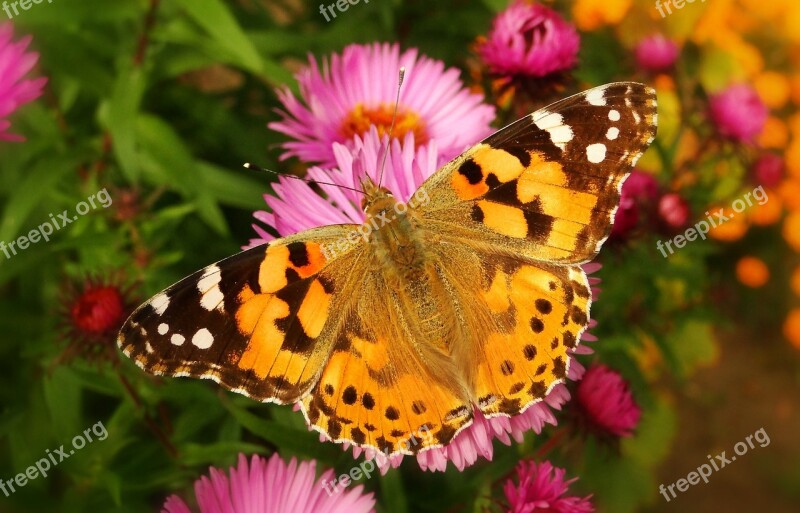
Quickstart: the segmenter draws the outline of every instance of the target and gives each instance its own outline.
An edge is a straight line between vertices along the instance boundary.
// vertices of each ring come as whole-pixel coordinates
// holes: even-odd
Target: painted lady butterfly
[[[556,102],[498,131],[441,168],[421,186],[431,201],[413,208],[400,208],[389,191],[364,178],[366,219],[394,217],[363,238],[351,237],[357,225],[332,225],[309,230],[239,253],[193,274],[152,298],[134,312],[119,334],[119,347],[143,369],[153,374],[207,378],[257,400],[285,404],[299,402],[309,425],[333,439],[393,453],[445,445],[472,421],[475,407],[488,417],[520,414],[565,379],[570,363],[568,349],[575,347],[588,323],[591,298],[587,277],[579,265],[594,258],[610,231],[624,179],[656,135],[656,91],[639,83],[623,82],[598,87]],[[432,435],[411,450],[400,442],[424,428]]]

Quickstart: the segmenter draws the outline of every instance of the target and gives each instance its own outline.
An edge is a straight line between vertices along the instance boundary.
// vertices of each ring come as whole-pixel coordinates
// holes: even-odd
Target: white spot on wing
[[[573,139],[573,133],[570,127],[564,124],[563,117],[559,114],[546,111],[539,111],[532,116],[535,125],[539,128],[548,132],[553,143],[563,151],[568,143]]]
[[[600,143],[589,145],[586,149],[587,157],[590,162],[594,163],[598,163],[602,162],[605,158],[606,154],[606,145]]]
[[[608,116],[611,121],[619,121],[621,117],[621,116],[618,110],[613,109],[609,111],[609,115]]]
[[[610,127],[607,132],[606,137],[610,140],[614,140],[618,137],[620,132],[618,128],[616,127]]]
[[[155,311],[159,315],[163,315],[169,305],[170,301],[168,296],[164,293],[160,293],[151,300],[150,305]]]
[[[169,330],[169,326],[165,323],[160,323],[157,329],[159,334],[161,335],[165,335]]]
[[[212,265],[207,267],[197,285],[198,290],[202,296],[200,303],[203,308],[208,311],[216,309],[220,311],[224,311],[224,296],[219,287],[221,276],[221,272],[218,266]]]
[[[179,346],[183,344],[185,340],[185,337],[179,334],[173,334],[170,340],[173,345]]]
[[[606,104],[605,91],[606,87],[602,86],[591,90],[587,93],[586,98],[587,102],[591,105],[598,106],[605,106]]]
[[[202,328],[196,332],[192,338],[192,344],[201,349],[208,349],[212,344],[214,340],[213,336],[208,329]]]

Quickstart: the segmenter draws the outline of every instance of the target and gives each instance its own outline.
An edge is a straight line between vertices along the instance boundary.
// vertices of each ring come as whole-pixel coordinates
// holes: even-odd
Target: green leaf
[[[113,92],[106,109],[101,109],[101,118],[112,137],[114,153],[119,164],[127,179],[132,182],[137,182],[139,177],[139,159],[136,146],[136,124],[142,98],[146,84],[144,73],[141,68],[132,66],[119,73]]]
[[[245,68],[255,73],[261,73],[263,67],[261,59],[253,44],[247,37],[226,5],[218,0],[177,0],[178,4],[202,27],[213,37],[218,44],[236,58],[239,64]]]

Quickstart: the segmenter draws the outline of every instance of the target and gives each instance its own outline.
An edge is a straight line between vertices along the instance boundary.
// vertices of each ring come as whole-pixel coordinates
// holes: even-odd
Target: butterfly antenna
[[[281,173],[265,168],[250,163],[246,163],[242,166],[247,169],[263,172],[272,173],[276,175],[291,178],[302,181],[309,184],[328,185],[356,192],[362,194],[366,194],[364,191],[339,184],[328,182],[323,182],[311,179],[309,180],[294,175]]]
[[[390,127],[388,134],[387,146],[386,147],[381,164],[378,187],[381,185],[387,157],[389,152],[392,137],[397,115],[401,88],[404,79],[405,71],[405,67],[401,67],[399,71],[399,77],[394,110]]]

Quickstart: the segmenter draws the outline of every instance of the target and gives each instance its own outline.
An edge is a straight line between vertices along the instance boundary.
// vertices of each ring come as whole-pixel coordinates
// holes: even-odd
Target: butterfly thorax
[[[373,248],[373,253],[377,264],[391,275],[395,273],[397,278],[411,278],[410,274],[415,274],[419,271],[421,264],[422,247],[416,227],[416,221],[405,203],[399,202],[386,189],[381,189],[368,199],[365,208],[366,219],[365,226],[370,226],[369,242]]]

